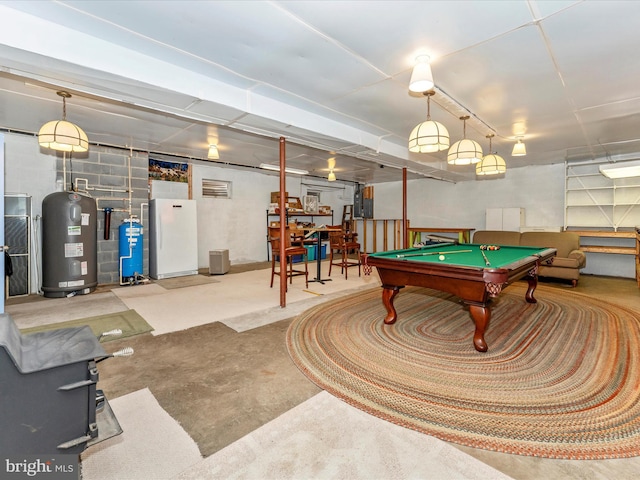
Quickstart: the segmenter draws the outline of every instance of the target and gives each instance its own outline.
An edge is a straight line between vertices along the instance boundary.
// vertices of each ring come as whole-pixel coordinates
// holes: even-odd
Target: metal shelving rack
[[[323,218],[331,217],[331,225],[333,225],[333,209],[330,214],[326,214],[297,212],[290,212],[288,209],[285,215],[286,223],[289,223],[289,219],[294,218],[309,218],[311,223],[315,222],[314,221],[314,217],[325,217]],[[270,224],[269,217],[277,217],[279,220],[279,214],[269,213],[269,209],[266,210],[267,228]],[[270,260],[270,256],[269,239],[267,233],[267,260]]]
[[[581,249],[586,252],[601,254],[629,255],[635,257],[635,267],[636,279],[640,288],[640,235],[639,231],[640,221],[640,180],[636,178],[610,179],[599,173],[599,167],[603,162],[566,163],[565,194],[565,221],[564,229],[578,233],[581,238]]]

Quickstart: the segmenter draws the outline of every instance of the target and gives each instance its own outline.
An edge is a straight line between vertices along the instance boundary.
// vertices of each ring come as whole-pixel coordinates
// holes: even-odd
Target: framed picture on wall
[[[317,214],[319,210],[319,200],[317,196],[309,195],[305,195],[307,196],[303,196],[303,208],[306,213]]]
[[[149,176],[150,180],[156,180],[189,183],[189,164],[187,163],[173,162],[149,158]]]

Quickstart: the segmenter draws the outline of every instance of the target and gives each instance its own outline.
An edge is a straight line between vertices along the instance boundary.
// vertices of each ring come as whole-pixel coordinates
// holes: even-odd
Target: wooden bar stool
[[[287,225],[285,237],[285,263],[284,267],[285,273],[289,279],[289,283],[292,283],[293,277],[304,275],[307,289],[308,287],[308,252],[303,243],[304,237],[296,237],[293,241],[293,245],[289,226]],[[276,259],[280,254],[280,226],[276,227],[268,227],[269,241],[271,248],[272,267],[270,288],[273,288],[274,275],[280,275],[283,268],[282,259],[278,259],[279,266],[276,270]],[[293,264],[293,257],[300,254],[304,259],[304,270],[298,269],[294,269]]]
[[[341,273],[345,272],[345,279],[348,279],[348,268],[358,266],[358,275],[361,276],[361,256],[360,245],[356,240],[357,233],[346,232],[341,225],[336,226],[329,226],[329,239],[330,257],[329,276],[331,275],[332,265],[341,266]],[[355,254],[355,259],[349,257],[349,254]],[[334,253],[337,256],[334,258]]]

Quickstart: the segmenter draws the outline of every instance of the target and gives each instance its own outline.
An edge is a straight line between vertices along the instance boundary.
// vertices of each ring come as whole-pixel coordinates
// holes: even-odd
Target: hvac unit
[[[218,274],[224,274],[228,272],[230,268],[229,255],[229,251],[225,249],[226,250],[219,250],[209,251],[209,275]]]

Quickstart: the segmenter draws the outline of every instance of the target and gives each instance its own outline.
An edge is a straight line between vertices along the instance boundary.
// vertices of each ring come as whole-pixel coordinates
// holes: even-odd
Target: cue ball
[[[439,261],[440,259],[441,261],[445,259],[445,256],[444,255],[440,255],[439,257]]]

